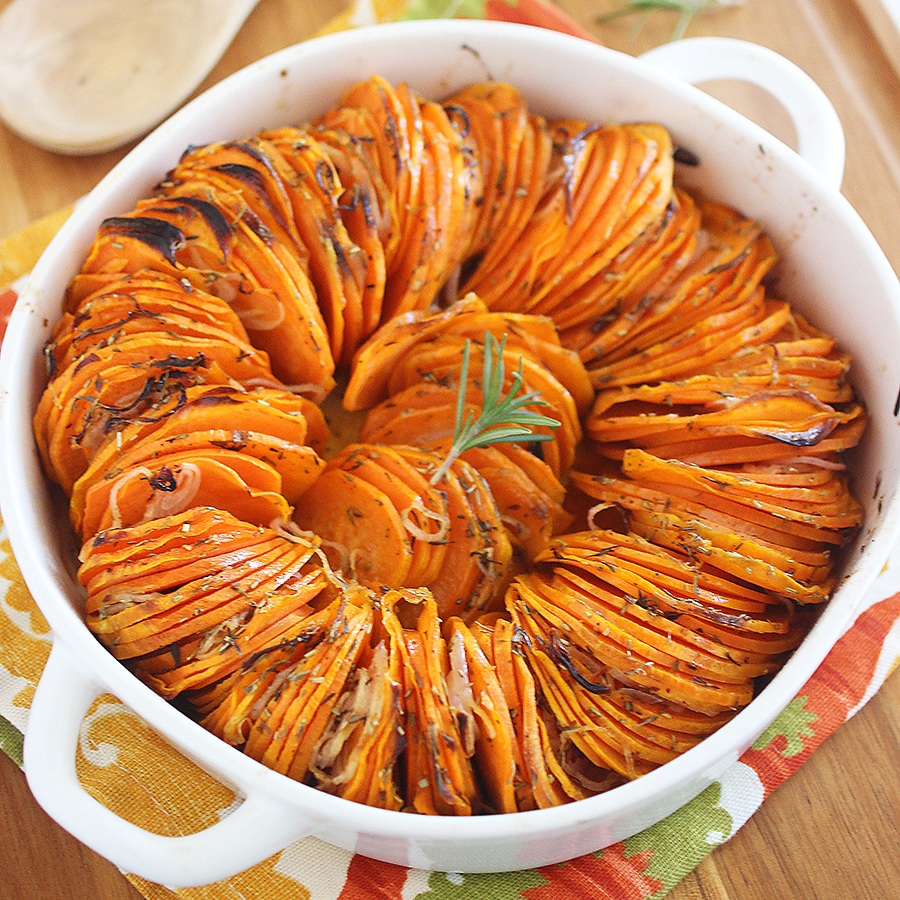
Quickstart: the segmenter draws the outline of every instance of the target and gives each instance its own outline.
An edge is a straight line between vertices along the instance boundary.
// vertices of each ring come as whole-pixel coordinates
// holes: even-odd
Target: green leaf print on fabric
[[[432,872],[428,881],[428,890],[415,895],[417,900],[470,900],[476,896],[480,900],[521,900],[522,892],[530,888],[547,884],[546,879],[533,870],[524,870],[519,872],[492,874],[459,874]]]
[[[23,736],[21,732],[6,719],[0,715],[0,749],[10,757],[17,765],[21,766],[23,759],[22,755],[23,751]]]
[[[777,737],[783,736],[786,742],[786,746],[781,752],[784,757],[792,757],[804,752],[804,738],[810,739],[815,737],[815,732],[810,726],[818,720],[818,716],[806,708],[807,696],[800,695],[793,699],[785,709],[761,735],[752,746],[754,750],[762,750],[769,746]]]
[[[647,900],[661,898],[692,870],[717,846],[732,834],[733,818],[720,804],[721,786],[717,781],[684,806],[653,826],[624,841],[627,855],[648,851],[649,860],[643,874],[657,879],[664,886]]]
[[[485,0],[413,0],[400,18],[402,20],[453,18],[459,16],[476,19],[485,18]]]

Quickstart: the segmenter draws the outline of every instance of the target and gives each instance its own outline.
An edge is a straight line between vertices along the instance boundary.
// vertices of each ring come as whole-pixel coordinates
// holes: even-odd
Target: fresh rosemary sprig
[[[629,0],[620,8],[595,17],[597,22],[601,23],[632,14],[641,14],[636,31],[650,13],[656,11],[677,11],[679,15],[670,40],[677,40],[683,37],[689,24],[697,13],[711,8],[737,6],[742,4],[743,0]]]
[[[552,435],[535,433],[534,429],[543,426],[554,428],[560,425],[558,420],[526,408],[530,406],[549,406],[535,390],[519,394],[523,386],[522,358],[520,357],[518,370],[513,373],[510,389],[506,396],[502,396],[505,374],[503,355],[506,343],[506,335],[499,341],[487,331],[483,346],[482,409],[476,418],[472,410],[466,411],[466,400],[471,342],[467,339],[464,347],[457,394],[454,436],[451,447],[442,464],[432,477],[431,483],[436,484],[446,473],[454,461],[469,449],[493,444],[551,440]]]

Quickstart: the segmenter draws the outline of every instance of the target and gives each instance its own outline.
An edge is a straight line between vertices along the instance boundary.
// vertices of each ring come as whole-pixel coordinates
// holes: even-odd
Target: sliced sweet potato
[[[130,659],[168,647],[189,636],[204,632],[250,609],[248,601],[233,585],[239,585],[244,577],[269,577],[285,563],[283,557],[292,551],[287,542],[273,544],[271,549],[233,566],[227,570],[218,570],[201,581],[188,583],[161,600],[151,595],[133,613],[140,619],[128,623],[121,621],[117,623],[110,650],[118,659]],[[108,631],[95,622],[97,632],[102,636],[109,635]],[[116,608],[106,604],[104,609],[108,611]],[[114,623],[104,620],[110,628]]]
[[[484,793],[483,804],[495,813],[516,812],[514,747],[516,743],[511,714],[497,676],[470,628],[460,619],[452,617],[443,626],[449,664],[446,680],[450,708],[459,724],[462,741],[466,747],[471,746],[474,766]]]
[[[112,220],[103,234],[105,244],[119,245],[125,236],[142,251],[125,271],[154,267],[152,256],[159,232],[171,236],[163,248],[162,264],[157,253],[156,267],[188,278],[192,283],[225,300],[238,315],[255,346],[270,353],[273,367],[279,379],[290,385],[310,385],[308,390],[320,397],[334,386],[334,358],[330,351],[324,322],[306,272],[298,260],[282,252],[271,236],[232,193],[210,189],[198,190],[198,195],[163,197],[137,205],[135,213]],[[116,265],[92,254],[85,265],[86,271],[103,271]],[[152,246],[142,245],[146,233],[153,235]]]
[[[133,672],[157,692],[168,699],[201,690],[226,678],[243,666],[246,660],[268,647],[293,640],[303,634],[308,626],[306,619],[314,602],[322,593],[328,582],[321,568],[308,565],[299,550],[293,559],[283,563],[272,578],[261,583],[255,575],[251,585],[233,584],[234,590],[245,590],[252,585],[253,593],[248,592],[249,608],[200,634],[186,638],[160,651],[138,657],[130,663]]]
[[[381,176],[369,159],[359,151],[357,142],[348,134],[339,130],[315,129],[314,133],[324,153],[328,155],[337,173],[344,192],[338,197],[338,211],[350,240],[358,249],[352,262],[356,268],[366,261],[361,293],[362,339],[368,338],[381,323],[386,276],[386,260],[390,251],[392,231],[393,201]]]
[[[497,447],[472,448],[460,457],[473,466],[485,480],[496,503],[510,539],[513,545],[524,550],[527,558],[532,558],[544,550],[552,537],[570,524],[571,517],[560,504],[547,495],[528,475]]]
[[[221,449],[240,453],[267,463],[277,471],[281,478],[283,496],[291,504],[318,478],[324,464],[312,448],[265,434],[247,431],[218,429],[177,434],[163,438],[140,441],[127,452],[119,453],[113,443],[108,451],[98,455],[73,487],[70,499],[70,516],[76,528],[80,528],[87,493],[97,482],[114,480],[121,472],[150,464],[159,455],[206,449]]]
[[[84,513],[79,524],[83,540],[109,527],[119,528],[183,511],[192,505],[212,506],[227,510],[240,519],[257,525],[267,525],[277,519],[289,520],[292,509],[281,493],[281,477],[271,464],[237,452],[214,448],[159,455],[148,464],[124,470],[114,478],[98,482],[86,493]]]
[[[689,669],[675,666],[675,658],[669,654],[655,651],[623,629],[617,628],[605,620],[595,623],[585,622],[561,609],[544,594],[539,582],[523,583],[522,579],[516,579],[516,591],[507,595],[514,623],[520,625],[531,637],[533,646],[538,641],[549,647],[552,632],[562,632],[568,641],[578,647],[597,664],[613,671],[620,680],[648,690],[655,695],[698,711],[717,713],[746,705],[752,697],[752,682],[732,684],[692,675]]]
[[[370,652],[367,647],[334,705],[332,716],[316,745],[309,767],[318,788],[348,799],[385,809],[399,810],[404,806],[399,787],[399,758],[404,744],[403,713],[401,699],[402,673],[400,655],[400,640],[393,629],[385,629],[385,636]],[[391,616],[382,605],[382,618]]]
[[[401,647],[407,715],[406,797],[409,808],[418,813],[449,815],[468,815],[479,811],[478,789],[471,760],[474,750],[474,734],[470,744],[461,732],[447,681],[451,665],[446,644],[441,633],[441,622],[435,602],[427,596],[422,602],[414,626],[405,628]]]
[[[571,144],[581,141],[592,146],[584,175],[580,183],[567,185],[570,194],[567,213],[569,226],[566,242],[561,252],[542,266],[535,281],[529,303],[531,309],[558,317],[560,327],[570,327],[579,322],[578,308],[568,303],[568,297],[608,265],[647,230],[662,223],[672,195],[673,168],[671,140],[665,129],[656,125],[634,124],[617,126],[608,124],[570,137]]]
[[[264,132],[259,136],[259,143],[284,171],[292,219],[308,254],[309,271],[328,330],[333,355],[338,362],[348,362],[356,348],[372,329],[364,320],[364,295],[370,271],[369,259],[350,236],[341,213],[341,199],[350,185],[343,183],[328,147],[318,141],[314,133],[306,129],[283,128]]]
[[[147,270],[124,274],[110,274],[71,311],[65,313],[55,327],[51,341],[45,349],[45,356],[52,364],[48,366],[51,377],[63,369],[76,357],[122,333],[141,331],[160,331],[185,329],[188,334],[196,334],[195,329],[202,328],[201,336],[213,330],[233,335],[246,345],[248,336],[235,312],[220,298],[168,273]]]
[[[314,490],[300,497],[296,505],[294,520],[301,528],[319,535],[327,545],[338,550],[337,567],[361,583],[373,586],[399,587],[405,585],[413,559],[412,540],[398,512],[386,494],[361,477],[336,465],[330,464],[316,480]]]
[[[204,725],[222,736],[243,743],[243,751],[273,769],[300,781],[305,780],[317,744],[328,724],[331,708],[324,700],[341,692],[362,656],[367,644],[367,634],[372,622],[372,606],[343,603],[336,609],[330,609],[331,619],[326,630],[317,630],[318,640],[308,643],[301,639],[276,646],[258,656],[253,665],[232,686],[231,716],[222,716],[213,712],[202,720]],[[240,696],[253,697],[253,705],[248,709]]]
[[[449,528],[446,498],[426,478],[420,468],[433,464],[431,455],[413,448],[360,444],[350,444],[328,463],[350,472],[384,493],[400,516],[409,538],[412,558],[404,584],[409,587],[420,587],[429,583],[437,576],[446,553]]]
[[[89,596],[87,609],[91,610],[91,597],[103,598],[104,592],[111,587],[124,584],[134,577],[143,577],[145,573],[162,580],[162,574],[174,568],[180,571],[174,576],[181,579],[184,569],[195,565],[197,572],[203,572],[204,554],[213,557],[239,549],[243,551],[273,538],[271,531],[239,521],[226,512],[208,507],[198,507],[179,514],[150,521],[128,529],[108,529],[83,545],[80,555],[79,580],[86,586]],[[172,584],[160,580],[159,587],[165,591]]]
[[[698,569],[687,556],[657,546],[633,533],[625,534],[603,530],[589,532],[571,533],[556,539],[546,553],[538,559],[539,563],[558,564],[565,569],[554,568],[555,573],[566,572],[565,577],[572,578],[578,573],[585,577],[602,579],[627,595],[637,597],[649,608],[668,616],[686,614],[750,633],[785,635],[790,632],[791,620],[782,601],[726,575],[706,568]]]
[[[456,422],[457,389],[427,381],[404,390],[370,410],[363,421],[360,434],[368,442],[414,445],[445,453],[452,443]],[[536,448],[549,469],[553,478],[558,478],[570,463],[574,450],[570,433],[560,436],[567,441],[567,446],[558,441],[556,432],[560,430],[541,425],[533,429],[535,433],[548,435],[550,439],[524,445]],[[482,396],[480,387],[471,386],[464,406],[464,414],[477,417],[481,409]],[[545,407],[536,407],[539,412]]]
[[[266,356],[229,339],[133,334],[91,351],[73,362],[48,385],[39,402],[34,419],[36,439],[47,472],[68,492],[97,450],[129,420],[153,421],[163,419],[183,402],[183,391],[192,384],[226,384],[232,379],[273,383]]]
[[[752,292],[775,261],[775,254],[770,242],[763,236],[759,223],[742,217],[732,208],[700,200],[697,205],[701,221],[691,220],[690,230],[702,229],[704,239],[701,248],[689,263],[675,273],[666,272],[655,285],[623,307],[620,314],[600,323],[589,349],[581,352],[589,368],[633,355],[683,331],[688,324],[703,316],[707,307],[733,301],[734,296]]]
[[[520,149],[529,131],[529,113],[523,97],[514,86],[500,82],[482,82],[467,86],[446,99],[443,105],[462,138],[464,147],[481,168],[480,191],[477,197],[478,217],[472,229],[469,253],[479,253],[498,239],[498,233],[509,218],[515,216],[515,205],[524,199],[517,194]],[[533,196],[538,191],[528,191]]]
[[[474,467],[457,458],[446,474],[433,484],[438,490],[446,492],[450,522],[449,545],[438,576],[427,585],[438,604],[438,612],[443,619],[453,614],[468,622],[493,604],[501,595],[508,581],[512,548],[495,501],[487,484]]]
[[[627,333],[692,260],[697,252],[700,213],[692,197],[686,192],[676,187],[661,222],[647,229],[603,268],[569,295],[566,306],[573,310],[574,325],[561,325],[561,338],[565,346],[574,348],[586,363],[602,355],[602,348],[610,332]]]

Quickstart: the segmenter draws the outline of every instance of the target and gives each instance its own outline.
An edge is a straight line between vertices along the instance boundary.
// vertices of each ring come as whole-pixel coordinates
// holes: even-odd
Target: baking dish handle
[[[845,164],[845,137],[839,118],[828,97],[815,81],[795,64],[777,53],[760,45],[738,39],[715,37],[699,37],[670,42],[643,54],[641,59],[693,85],[712,80],[736,80],[751,83],[763,89],[781,103],[792,120],[797,134],[797,152],[835,188],[840,188]]]
[[[167,836],[149,832],[111,812],[84,789],[77,775],[75,762],[81,724],[93,701],[106,689],[80,668],[62,643],[56,640],[38,685],[29,714],[24,747],[24,767],[29,786],[40,805],[67,831],[124,871],[170,887],[192,887],[227,878],[263,860],[312,831],[296,813],[267,794],[258,791],[244,800],[236,809],[205,830],[181,836]]]

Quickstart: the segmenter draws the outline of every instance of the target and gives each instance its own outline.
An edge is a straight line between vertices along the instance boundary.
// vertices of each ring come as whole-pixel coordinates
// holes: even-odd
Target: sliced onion
[[[122,517],[118,505],[117,496],[120,490],[133,480],[143,477],[149,480],[153,476],[153,472],[148,468],[141,466],[137,466],[132,469],[124,473],[115,480],[110,491],[108,503],[111,515],[111,528],[122,528]]]
[[[439,513],[428,509],[418,495],[413,501],[400,515],[403,524],[412,537],[426,543],[446,543],[450,530],[450,517],[445,513]],[[439,523],[438,531],[433,533],[426,531],[417,524],[413,517],[414,513],[418,513],[428,519]]]
[[[200,488],[202,481],[202,474],[200,469],[195,463],[182,463],[175,471],[176,487],[171,491],[154,490],[143,517],[141,521],[146,522],[182,512],[190,507]]]

